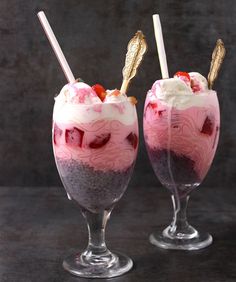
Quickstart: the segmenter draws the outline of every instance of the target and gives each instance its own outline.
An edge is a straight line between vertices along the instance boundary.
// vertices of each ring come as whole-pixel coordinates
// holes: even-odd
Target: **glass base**
[[[149,240],[152,244],[164,249],[183,250],[198,250],[206,247],[212,244],[213,240],[212,236],[210,234],[202,232],[199,232],[194,229],[196,231],[194,235],[192,234],[194,236],[188,236],[190,235],[185,236],[185,234],[177,234],[177,236],[171,236],[169,235],[169,231],[171,227],[167,227],[163,232],[155,232],[150,235]]]
[[[63,261],[63,265],[64,269],[68,271],[72,274],[80,277],[93,278],[109,278],[119,276],[129,271],[133,267],[133,262],[130,258],[123,254],[119,253],[110,253],[112,258],[108,260],[94,259],[90,262],[86,261],[86,258],[80,252],[79,254],[75,254],[68,257]]]

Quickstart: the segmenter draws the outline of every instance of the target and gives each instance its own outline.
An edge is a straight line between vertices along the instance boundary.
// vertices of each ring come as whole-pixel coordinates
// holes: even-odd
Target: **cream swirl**
[[[194,89],[194,94],[191,87],[186,83],[182,80],[178,78],[174,78],[159,80],[157,80],[147,94],[147,98],[150,102],[154,102],[158,100],[164,104],[168,106],[174,107],[180,110],[186,109],[194,106],[199,107],[203,107],[206,103],[208,104],[212,102],[213,106],[216,92],[208,89],[206,84],[206,80],[203,76],[198,73],[190,73]]]
[[[75,123],[89,123],[98,120],[117,120],[126,125],[130,125],[134,123],[136,119],[136,108],[133,104],[128,101],[116,103],[105,103],[89,105],[79,104],[59,103],[57,100],[54,107],[53,120],[59,123],[68,123],[66,124]]]
[[[126,94],[114,95],[109,95],[115,90],[109,91],[104,103],[103,103],[97,95],[90,86],[84,83],[80,82],[81,83],[69,84],[65,85],[62,89],[59,95],[55,98],[55,102],[53,114],[53,120],[59,123],[87,123],[98,120],[102,120],[106,119],[111,120],[117,120],[126,125],[129,125],[134,123],[136,119],[136,108],[127,98]]]

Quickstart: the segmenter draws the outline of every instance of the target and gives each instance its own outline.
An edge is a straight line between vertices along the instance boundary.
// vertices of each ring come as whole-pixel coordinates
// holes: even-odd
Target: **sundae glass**
[[[208,88],[207,80],[200,74],[194,72],[190,73],[178,72],[174,78],[159,80],[154,83],[151,89],[147,94],[145,105],[143,122],[144,130],[144,136],[149,157],[155,173],[162,184],[169,189],[172,194],[172,198],[174,209],[174,215],[173,222],[160,235],[155,233],[151,235],[150,239],[152,243],[164,248],[183,249],[199,249],[209,245],[212,241],[211,235],[198,232],[196,229],[189,225],[186,219],[186,209],[190,192],[201,183],[208,171],[212,162],[218,143],[220,123],[220,117],[219,106],[216,92]]]
[[[78,276],[92,278],[109,278],[123,274],[132,268],[133,263],[131,259],[120,253],[113,253],[108,250],[105,243],[105,227],[113,208],[125,192],[133,170],[137,154],[139,133],[135,97],[127,97],[126,93],[130,81],[135,75],[146,49],[146,43],[142,32],[138,31],[129,43],[125,66],[123,70],[123,81],[121,89],[105,90],[102,85],[96,84],[91,87],[81,80],[75,80],[67,64],[47,21],[44,14],[40,12],[39,17],[42,24],[69,81],[63,88],[55,99],[53,115],[53,127],[52,134],[53,150],[58,171],[65,189],[69,198],[75,201],[79,206],[87,222],[89,237],[87,249],[72,255],[64,260],[63,267],[71,273]]]
[[[155,173],[161,183],[171,192],[174,211],[173,222],[162,232],[158,232],[151,234],[150,239],[151,243],[162,248],[169,249],[173,249],[194,250],[203,248],[212,243],[212,236],[207,233],[198,231],[187,222],[186,213],[187,205],[191,191],[197,187],[202,182],[210,167],[214,157],[218,143],[220,126],[220,113],[218,100],[216,92],[211,89],[218,73],[225,54],[224,43],[218,39],[216,47],[213,53],[210,71],[208,76],[208,80],[198,72],[177,72],[173,78],[169,78],[160,21],[158,15],[153,15],[154,28],[157,44],[159,57],[163,79],[156,81],[148,92],[146,98],[143,117],[144,137],[149,158]]]
[[[114,206],[122,196],[126,189],[132,173],[137,153],[138,141],[138,123],[135,105],[128,98],[118,90],[106,91],[100,84],[91,87],[83,82],[78,82],[71,84],[67,84],[55,99],[53,118],[53,149],[58,171],[69,198],[75,200],[80,206],[83,214],[87,221],[89,233],[89,240],[87,249],[64,260],[63,266],[72,273],[83,276],[94,277],[111,277],[125,272],[132,267],[132,261],[124,255],[111,253],[106,247],[104,235],[106,223]]]

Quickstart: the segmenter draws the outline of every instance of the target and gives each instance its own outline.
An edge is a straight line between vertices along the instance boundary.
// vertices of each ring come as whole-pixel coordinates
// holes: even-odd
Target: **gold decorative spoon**
[[[135,35],[129,42],[127,48],[127,52],[125,61],[125,65],[123,69],[123,80],[122,85],[120,91],[122,94],[126,94],[127,91],[131,80],[136,74],[139,66],[147,49],[147,44],[145,38],[145,37],[142,32],[143,31],[137,31]]]
[[[218,39],[214,50],[212,54],[212,59],[210,69],[208,76],[208,86],[211,90],[215,81],[218,76],[219,71],[223,62],[226,52],[223,41],[220,39]]]

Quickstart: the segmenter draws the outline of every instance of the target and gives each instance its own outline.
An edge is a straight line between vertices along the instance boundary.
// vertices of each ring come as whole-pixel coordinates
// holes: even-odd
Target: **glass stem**
[[[171,196],[173,205],[174,213],[172,224],[171,224],[174,230],[175,229],[181,230],[183,229],[188,225],[186,212],[188,204],[189,196],[186,196],[182,198],[177,197],[179,196],[173,195]]]
[[[181,197],[177,195],[172,195],[172,200],[174,212],[173,220],[171,224],[168,228],[164,230],[164,235],[172,239],[177,239],[181,240],[197,238],[199,235],[196,229],[195,229],[190,225],[188,224],[187,219],[186,213],[189,197],[188,195]]]
[[[85,253],[90,255],[91,256],[96,256],[107,255],[108,251],[105,243],[105,230],[106,224],[110,216],[111,212],[111,210],[105,210],[98,213],[93,213],[87,210],[85,212],[85,210],[82,212],[85,218],[86,218],[89,236],[88,245],[86,250]]]

